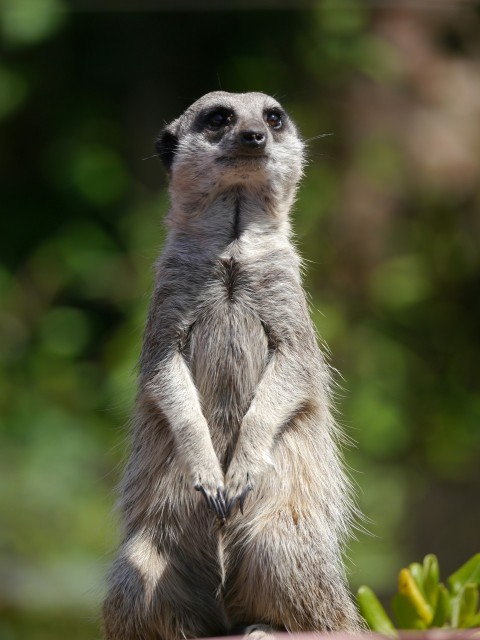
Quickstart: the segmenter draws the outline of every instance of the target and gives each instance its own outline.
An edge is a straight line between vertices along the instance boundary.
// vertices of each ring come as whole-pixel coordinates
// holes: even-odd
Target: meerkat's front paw
[[[228,516],[236,505],[238,505],[242,514],[245,501],[248,495],[254,488],[253,480],[250,473],[247,472],[246,474],[242,475],[242,479],[233,477],[230,482],[229,481],[225,490],[225,499],[226,515]]]
[[[218,469],[206,469],[202,471],[198,471],[193,474],[193,483],[194,489],[202,494],[209,508],[212,509],[221,520],[225,520],[227,514],[225,502],[225,492],[223,479],[223,475],[219,467]]]
[[[246,461],[241,461],[234,458],[231,463],[226,475],[225,482],[225,490],[224,494],[225,498],[226,515],[228,516],[237,505],[238,505],[242,514],[245,501],[248,495],[255,488],[255,482],[258,472],[254,465],[250,464]]]

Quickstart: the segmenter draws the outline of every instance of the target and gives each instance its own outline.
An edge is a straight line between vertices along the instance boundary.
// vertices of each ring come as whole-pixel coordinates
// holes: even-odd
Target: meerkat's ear
[[[167,171],[170,171],[177,148],[178,144],[178,137],[176,133],[176,120],[162,130],[159,135],[155,140],[155,148]]]

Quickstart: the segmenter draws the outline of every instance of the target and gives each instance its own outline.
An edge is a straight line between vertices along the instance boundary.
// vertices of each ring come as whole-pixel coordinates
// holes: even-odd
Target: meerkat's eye
[[[214,130],[218,130],[227,125],[230,124],[233,119],[233,113],[225,109],[216,109],[208,114],[206,120],[206,125],[209,129]]]
[[[265,115],[265,120],[269,127],[276,130],[280,129],[283,125],[282,117],[279,111],[275,110],[268,110]]]

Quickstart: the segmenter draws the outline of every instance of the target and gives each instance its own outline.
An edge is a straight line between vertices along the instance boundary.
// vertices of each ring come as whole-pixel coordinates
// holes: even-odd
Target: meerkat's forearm
[[[276,349],[258,384],[253,400],[242,421],[234,453],[225,477],[225,507],[227,516],[237,503],[243,512],[243,505],[249,492],[253,490],[259,478],[273,462],[272,450],[275,438],[283,425],[309,400],[309,375],[299,366],[302,359]]]
[[[190,461],[198,456],[198,449],[210,449],[213,456],[214,454],[206,420],[202,412],[196,388],[182,355],[177,351],[171,351],[157,368],[157,372],[147,386],[149,394],[154,402],[165,415],[168,421],[178,452],[185,461]]]
[[[194,488],[201,491],[208,501],[217,500],[217,494],[223,490],[223,473],[212,443],[208,425],[202,411],[197,391],[190,372],[181,353],[177,350],[172,350],[163,358],[150,382],[146,385],[147,391],[154,403],[165,416],[168,422],[175,445],[178,458],[190,475]],[[219,505],[216,503],[211,505],[216,510]]]
[[[299,366],[299,360],[291,355],[287,355],[277,350],[273,355],[259,383],[250,406],[242,421],[234,456],[264,460],[268,463],[275,436],[284,423],[294,414],[307,398],[309,389],[308,378]]]

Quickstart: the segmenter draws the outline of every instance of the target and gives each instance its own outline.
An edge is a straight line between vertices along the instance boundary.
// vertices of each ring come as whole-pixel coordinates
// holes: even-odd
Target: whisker
[[[308,142],[326,137],[329,137],[334,135],[334,133],[324,133],[306,139],[305,138],[304,143],[308,143]]]

